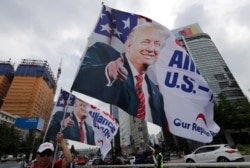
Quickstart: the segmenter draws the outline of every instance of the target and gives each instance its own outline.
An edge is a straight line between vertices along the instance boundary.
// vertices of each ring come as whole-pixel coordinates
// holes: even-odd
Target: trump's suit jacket
[[[106,44],[98,42],[92,46],[88,49],[77,76],[72,86],[72,90],[94,97],[108,103],[116,105],[133,116],[137,116],[137,111],[139,104],[139,100],[136,94],[134,83],[134,79],[127,59],[124,54],[122,55],[112,47]],[[150,96],[148,102],[150,106],[153,123],[164,127],[167,124],[164,109],[163,98],[161,94],[158,89],[150,79],[145,74],[145,78],[148,88],[148,92]],[[105,69],[108,63],[115,60],[122,56],[124,59],[124,67],[127,69],[128,73],[127,79],[123,82],[119,81],[115,81],[112,85],[108,87],[107,84],[108,83],[107,78],[105,74]]]
[[[64,112],[60,111],[57,111],[53,116],[49,125],[49,127],[47,132],[46,137],[53,139],[54,139],[56,135],[59,131],[61,127],[61,123],[63,118]],[[61,130],[64,135],[64,138],[80,142],[80,138],[79,127],[76,117],[72,111],[72,120],[74,121],[74,125],[71,127],[67,127]],[[94,139],[94,133],[93,129],[85,122],[84,123],[86,131],[87,139],[87,144],[93,145],[95,144]],[[66,119],[67,117],[71,114],[67,112],[65,116]]]

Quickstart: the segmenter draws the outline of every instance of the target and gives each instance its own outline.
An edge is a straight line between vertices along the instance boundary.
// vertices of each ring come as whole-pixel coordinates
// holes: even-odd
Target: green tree
[[[235,110],[235,106],[230,103],[223,94],[220,94],[219,97],[219,103],[216,103],[214,107],[214,119],[217,124],[221,127],[221,130],[222,132],[226,130],[224,129],[230,129],[233,117],[233,113]]]
[[[214,104],[214,119],[215,121],[220,127],[221,128],[219,134],[214,139],[215,142],[220,143],[225,143],[224,139],[225,137],[227,141],[229,137],[228,136],[226,133],[226,130],[232,128],[232,118],[233,120],[232,114],[235,110],[235,108],[226,98],[226,97],[222,95],[224,94],[220,94],[219,97],[219,102]],[[229,143],[228,141],[227,143]]]
[[[220,135],[226,135],[225,131],[230,129],[231,130],[242,132],[243,129],[248,128],[250,127],[249,121],[250,119],[250,104],[247,99],[243,99],[240,103],[233,103],[228,100],[227,99],[226,97],[221,94],[219,96],[219,102],[215,104],[214,109],[214,118],[215,122],[219,125],[221,129],[220,131]]]
[[[19,137],[18,133],[12,124],[12,126],[7,125],[6,123],[2,123],[1,125],[0,123],[0,154],[16,154],[17,152],[17,146],[19,142]]]
[[[25,153],[27,157],[28,156],[32,153],[33,157],[35,156],[36,152],[36,151],[41,143],[42,143],[42,136],[36,134],[37,130],[33,129],[32,129],[30,130],[29,130],[27,135],[19,144],[19,153]]]
[[[245,100],[242,100],[240,104],[236,107],[235,113],[233,113],[234,121],[233,119],[232,123],[233,126],[232,126],[235,130],[239,130],[237,131],[242,132],[242,129],[249,128],[250,126],[249,119],[250,121],[250,104],[247,99],[243,99]]]

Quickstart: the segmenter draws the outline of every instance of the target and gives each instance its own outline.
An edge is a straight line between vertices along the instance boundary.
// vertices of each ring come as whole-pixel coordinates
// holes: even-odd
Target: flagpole
[[[112,159],[115,154],[115,135],[112,140],[112,152],[111,150],[112,157]],[[110,104],[110,113],[113,117],[113,106],[114,105]]]
[[[51,114],[50,120],[47,126],[47,128],[43,138],[43,142],[44,144],[45,140],[48,130],[51,120],[53,113],[53,109],[54,109],[53,107]],[[60,88],[60,92],[62,89],[63,88]],[[57,104],[58,100],[58,98],[56,102]]]
[[[71,97],[72,93],[70,91],[70,93],[67,100],[66,105],[66,107],[65,105],[63,109],[64,115],[63,116],[62,123],[63,123],[65,118],[68,107],[69,101]],[[54,168],[54,163],[56,159],[57,152],[58,148],[58,144],[59,143],[55,142],[56,144],[54,152],[54,154],[52,162],[52,168]],[[62,130],[62,125],[60,125],[60,133]]]
[[[62,71],[61,69],[62,63],[63,58],[62,57],[58,68],[58,69],[56,81],[56,85],[55,92],[56,90],[58,85],[58,81]],[[48,129],[48,125],[49,126],[51,121],[51,117],[50,116],[50,120],[47,126],[47,128],[45,134],[43,138],[43,142],[44,142],[47,134]],[[52,109],[51,116],[53,115],[53,111]],[[62,89],[63,88],[60,88],[60,92]]]

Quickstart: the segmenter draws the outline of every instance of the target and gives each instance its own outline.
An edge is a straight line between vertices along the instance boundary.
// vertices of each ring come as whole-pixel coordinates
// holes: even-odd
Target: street
[[[0,162],[0,168],[23,168],[22,161],[18,162],[19,161],[7,161],[5,162]]]
[[[184,158],[171,158],[170,162],[168,163],[185,163],[183,159]],[[244,155],[245,161],[246,162],[250,162],[250,155]]]
[[[23,168],[22,163],[23,162],[13,161],[7,161],[5,162],[0,162],[0,168]],[[176,163],[184,163],[184,162],[183,158],[172,158],[170,162],[167,162],[171,164]],[[247,163],[247,161],[250,165],[250,155],[246,155],[244,156],[245,158],[245,163]]]

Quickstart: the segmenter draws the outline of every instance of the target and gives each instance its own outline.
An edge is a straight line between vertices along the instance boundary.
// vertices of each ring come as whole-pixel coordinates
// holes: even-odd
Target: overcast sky
[[[250,54],[249,50],[250,44],[250,0],[187,0],[107,0],[101,1],[99,0],[35,0],[0,0],[0,61],[7,61],[11,58],[12,63],[15,63],[15,68],[20,63],[21,59],[30,59],[47,60],[55,76],[62,58],[62,72],[58,84],[56,99],[61,88],[69,91],[73,82],[78,66],[80,62],[80,58],[85,51],[87,40],[95,26],[102,7],[102,2],[106,5],[113,8],[142,15],[150,18],[164,25],[171,30],[195,23],[199,23],[203,32],[208,33],[211,37],[245,95],[250,99],[250,94],[249,90],[250,86]],[[88,99],[84,101],[100,106],[100,102],[92,99]]]

